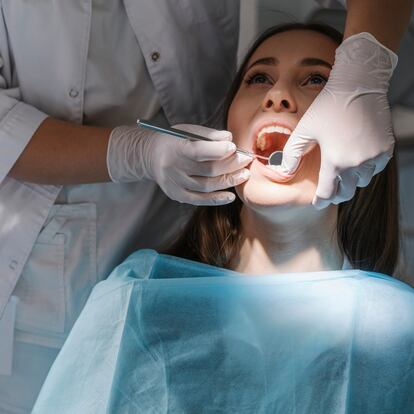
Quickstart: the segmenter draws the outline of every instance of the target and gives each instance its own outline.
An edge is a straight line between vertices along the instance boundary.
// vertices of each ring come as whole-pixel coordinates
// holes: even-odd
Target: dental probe
[[[137,122],[138,127],[140,127],[174,136],[179,138],[191,140],[214,141],[212,139],[195,134],[177,129],[171,127],[165,128],[155,125],[143,120],[138,119]],[[259,159],[269,160],[269,157],[261,156],[248,151],[236,148],[236,152],[255,158],[261,158]]]

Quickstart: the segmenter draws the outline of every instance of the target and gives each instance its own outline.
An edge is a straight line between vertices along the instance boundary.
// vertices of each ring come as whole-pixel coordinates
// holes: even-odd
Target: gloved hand
[[[161,133],[144,130],[136,127],[117,127],[112,131],[109,141],[107,153],[107,162],[108,172],[113,182],[128,182],[140,180],[144,178],[155,180],[167,196],[174,200],[195,205],[215,205],[226,204],[234,201],[235,195],[228,191],[218,191],[240,184],[248,179],[250,175],[249,170],[244,168],[251,162],[252,158],[235,152],[236,147],[231,141],[232,137],[231,133],[194,125],[180,124],[176,128],[212,139],[217,142],[199,141],[191,141],[173,137]]]
[[[337,48],[335,62],[327,83],[299,122],[285,146],[282,164],[278,169],[280,173],[293,177],[303,155],[319,143],[321,153],[321,165],[318,184],[313,204],[316,208],[322,209],[332,203],[337,204],[352,198],[357,187],[363,187],[368,185],[373,175],[383,170],[393,153],[394,139],[387,95],[389,80],[397,63],[397,56],[381,44],[370,33],[362,33],[349,37]]]

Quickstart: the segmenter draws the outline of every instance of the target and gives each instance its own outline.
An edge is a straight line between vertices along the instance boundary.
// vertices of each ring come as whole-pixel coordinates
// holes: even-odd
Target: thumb
[[[294,175],[297,169],[303,156],[313,148],[315,144],[314,140],[307,136],[297,133],[294,131],[286,143],[283,150],[283,158],[280,167],[280,171],[285,175]]]

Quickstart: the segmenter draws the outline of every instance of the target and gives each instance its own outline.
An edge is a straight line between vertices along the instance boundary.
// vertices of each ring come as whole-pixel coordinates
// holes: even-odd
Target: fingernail
[[[253,159],[254,158],[247,155],[238,153],[237,152],[237,157],[239,162],[241,163],[245,163],[249,162],[250,163]]]
[[[321,210],[325,208],[330,204],[328,200],[321,199],[316,196],[315,196],[312,201],[312,205],[318,210]]]
[[[232,134],[231,132],[226,130],[221,130],[223,131],[218,131],[220,134],[221,139],[225,140],[229,140],[231,141],[233,137],[232,138]]]
[[[234,194],[231,194],[223,196],[219,196],[214,200],[219,204],[227,204],[232,202],[235,200],[235,196]]]
[[[229,142],[228,144],[227,142],[227,152],[235,152],[236,150],[236,146],[233,142]]]
[[[232,134],[230,131],[224,130],[218,130],[213,132],[208,136],[212,139],[216,140],[231,141],[232,139]]]
[[[250,171],[247,169],[243,169],[243,170],[236,174],[235,178],[238,180],[239,179],[244,179],[244,180],[249,178],[250,176]]]

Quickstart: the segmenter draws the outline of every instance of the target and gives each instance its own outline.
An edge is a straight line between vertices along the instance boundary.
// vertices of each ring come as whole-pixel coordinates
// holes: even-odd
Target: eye
[[[325,86],[327,79],[326,77],[318,73],[314,73],[310,75],[306,78],[306,79],[302,85],[304,86],[308,85],[313,86]]]
[[[254,73],[250,75],[248,75],[245,79],[245,83],[249,85],[256,84],[271,84],[272,82],[268,75],[264,73],[260,72],[258,73]]]

